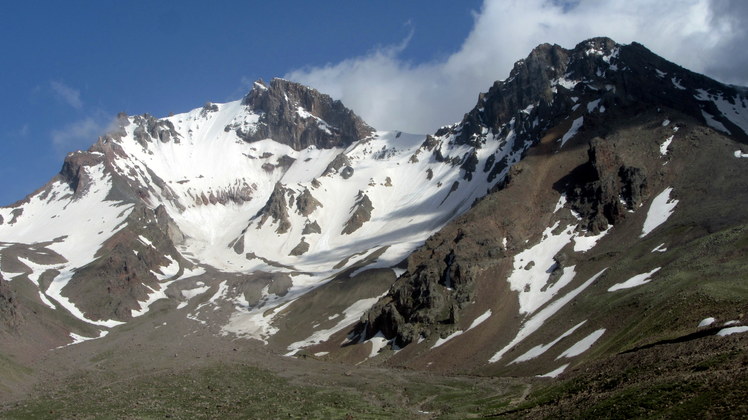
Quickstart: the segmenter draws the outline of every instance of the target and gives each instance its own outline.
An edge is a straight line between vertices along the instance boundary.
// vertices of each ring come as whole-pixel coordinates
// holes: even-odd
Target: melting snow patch
[[[141,242],[147,246],[153,247],[153,246],[152,242],[145,237],[141,235],[139,235],[138,238]]]
[[[607,292],[609,292],[636,287],[650,282],[652,275],[661,269],[661,267],[658,267],[647,273],[638,274],[623,282],[610,287]]]
[[[548,373],[540,375],[537,375],[537,377],[544,377],[555,378],[562,374],[569,365],[570,364],[565,364],[560,367]]]
[[[379,352],[389,344],[390,340],[387,339],[381,331],[380,331],[368,341],[372,344],[372,348],[368,357],[371,358],[375,357]]]
[[[675,78],[677,77],[673,77],[672,76],[671,81],[674,87],[680,90],[686,90],[686,88],[679,82],[681,81]]]
[[[666,139],[660,146],[660,152],[663,157],[667,154],[669,145],[670,145],[674,137],[674,135],[672,135]]]
[[[653,199],[647,214],[640,237],[644,237],[657,227],[665,222],[671,216],[678,201],[674,199],[672,200],[668,199],[673,189],[672,187],[667,188]]]
[[[716,322],[716,319],[713,317],[707,317],[699,322],[698,327],[705,327],[711,325]]]
[[[469,331],[481,324],[485,321],[492,315],[492,311],[490,309],[478,317],[474,320],[466,331]]]
[[[652,253],[657,252],[658,252],[662,253],[667,251],[667,248],[663,247],[665,246],[665,243],[662,243],[656,247],[651,251]]]
[[[552,316],[584,290],[602,275],[608,269],[606,268],[594,275],[581,285],[548,305],[528,319],[523,323],[514,339],[490,358],[488,363],[494,363],[501,359],[505,353],[522,341],[542,326],[545,321]]]
[[[596,235],[588,236],[575,236],[574,239],[574,248],[573,248],[575,252],[586,252],[593,248],[597,243],[601,239],[608,233],[613,226],[609,224],[607,228]]]
[[[343,311],[344,317],[333,327],[315,332],[310,336],[304,340],[298,341],[291,344],[287,347],[289,354],[293,354],[299,349],[326,341],[334,334],[340,331],[360,318],[362,314],[379,300],[380,296],[372,298],[364,299],[355,302]]]
[[[514,269],[507,280],[510,284],[510,289],[519,292],[520,314],[532,313],[552,298],[557,292],[571,281],[574,275],[574,267],[565,267],[562,275],[554,285],[547,285],[556,264],[553,258],[563,247],[571,241],[574,236],[573,227],[569,226],[557,235],[551,233],[559,226],[558,220],[553,226],[546,228],[542,235],[543,239],[538,244],[515,255],[513,262]]]
[[[532,348],[508,364],[513,364],[533,359],[541,355],[560,341],[564,338],[570,335],[577,329],[583,325],[587,321],[585,320],[573,327],[568,330],[560,336],[554,340],[547,344],[538,345]]]
[[[739,127],[744,133],[748,134],[748,110],[746,107],[746,103],[740,97],[733,97],[733,104],[729,100],[725,100],[722,96],[712,100],[722,114],[726,118]]]
[[[597,100],[592,101],[587,104],[587,109],[588,113],[592,113],[596,108],[598,108],[600,101],[600,99],[595,99]]]
[[[573,345],[568,349],[559,355],[556,359],[557,360],[563,357],[567,358],[571,358],[579,355],[587,351],[604,333],[607,329],[600,329],[590,334]]]
[[[40,291],[38,292],[39,296],[42,302],[49,307],[54,310],[56,310],[57,309],[55,305]]]
[[[197,296],[206,292],[210,289],[210,287],[205,285],[199,286],[203,283],[198,283],[198,287],[192,289],[182,290],[181,293],[185,299],[189,300],[196,296]]]
[[[727,134],[731,134],[731,132],[720,122],[715,119],[714,116],[702,110],[702,114],[708,126],[712,128]]]
[[[564,207],[567,201],[566,197],[563,193],[559,198],[559,199],[555,206],[554,210],[554,214]]]
[[[737,158],[748,158],[748,153],[742,153],[742,151],[740,150],[736,150],[734,153],[734,157]]]
[[[664,119],[662,123],[662,127],[665,127],[669,125],[670,124],[670,120],[668,119]]]
[[[48,296],[56,301],[75,317],[87,323],[110,328],[124,324],[124,322],[113,320],[97,321],[86,318],[85,316],[75,304],[61,294],[62,290],[69,282],[73,275],[72,271],[68,271],[59,274],[55,279],[53,279],[46,292]]]
[[[743,333],[748,332],[748,326],[740,326],[738,327],[734,327],[724,328],[719,331],[716,335],[723,337],[726,336],[739,333]]]
[[[463,334],[463,330],[459,330],[454,332],[448,336],[444,338],[439,338],[432,347],[432,349],[440,346],[454,338],[458,336]]]
[[[107,335],[109,331],[105,330],[104,330],[100,332],[99,336],[93,337],[88,337],[77,334],[71,332],[69,335],[74,340],[73,342],[66,345],[60,346],[56,348],[61,348],[78,344],[82,342],[96,339],[101,338]]]
[[[131,310],[132,317],[137,317],[142,315],[146,313],[149,309],[152,304],[157,301],[163,299],[167,299],[165,292],[167,288],[173,281],[158,285],[157,284],[158,289],[154,290],[147,286],[146,287],[152,292],[148,294],[146,301],[139,302],[141,309],[139,310]]]
[[[170,261],[168,266],[163,266],[158,269],[162,272],[161,273],[151,272],[156,276],[159,281],[163,281],[163,280],[175,277],[178,273],[180,268],[179,264],[168,255],[163,256]]]
[[[572,124],[570,128],[564,135],[561,140],[561,147],[563,147],[566,142],[570,139],[577,134],[578,130],[582,127],[583,123],[583,117],[578,117],[580,118],[575,119]]]

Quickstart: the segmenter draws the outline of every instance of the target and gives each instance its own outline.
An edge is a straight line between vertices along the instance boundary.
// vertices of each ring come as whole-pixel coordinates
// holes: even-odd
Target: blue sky
[[[426,0],[241,2],[237,1],[31,1],[0,4],[0,48],[3,58],[0,70],[0,146],[0,205],[8,205],[40,187],[59,171],[66,152],[89,147],[118,112],[162,116],[202,106],[206,101],[221,102],[240,98],[256,78],[284,77],[306,83],[343,101],[377,128],[427,132],[458,119],[474,104],[479,92],[487,89],[493,80],[505,78],[512,64],[540,42],[555,42],[567,48],[590,36],[608,35],[620,42],[640,41],[667,58],[727,82],[746,84],[744,42],[745,1],[671,0],[652,2],[641,0],[520,1],[482,0],[442,1]]]
[[[373,2],[331,1],[322,2],[302,1],[265,2],[227,1],[33,1],[25,2],[3,2],[0,6],[0,43],[4,64],[1,68],[0,137],[2,152],[0,159],[0,205],[6,205],[37,189],[58,172],[66,152],[88,147],[116,113],[164,115],[201,106],[206,101],[220,102],[240,98],[254,79],[280,77],[288,71],[305,66],[317,66],[366,53],[380,46],[401,43],[411,32],[410,47],[402,55],[416,61],[431,60],[455,51],[468,33],[473,21],[471,10],[479,10],[481,1],[440,2],[440,13],[424,13],[431,1],[395,1]]]

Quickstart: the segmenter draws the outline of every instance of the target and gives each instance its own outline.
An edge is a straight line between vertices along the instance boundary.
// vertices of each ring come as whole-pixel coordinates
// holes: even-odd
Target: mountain
[[[195,353],[211,342],[215,352],[250,344],[252,357],[267,353],[366,366],[506,378],[560,377],[588,385],[589,395],[566,390],[554,401],[578,416],[580,400],[595,404],[643,385],[652,390],[673,380],[707,381],[729,398],[744,352],[734,353],[734,346],[745,345],[746,242],[748,191],[741,175],[748,163],[748,101],[743,90],[689,71],[659,57],[639,44],[622,45],[606,38],[594,38],[569,49],[543,43],[516,64],[506,80],[495,82],[461,121],[425,135],[378,131],[329,96],[288,80],[257,81],[245,98],[163,118],[119,115],[117,129],[101,137],[89,150],[68,154],[60,173],[42,188],[12,206],[0,209],[0,346],[9,356],[1,382],[10,388],[35,377],[27,369],[53,352],[102,370],[101,360],[121,360],[148,347],[166,367],[166,348]],[[517,407],[518,401],[533,397],[516,415],[548,415],[549,402],[528,393],[543,387],[527,378],[527,393],[500,406]],[[601,378],[617,376],[624,362],[652,368],[685,358],[692,361],[667,368],[656,378],[645,368],[606,386]],[[62,345],[89,349],[90,356],[72,356]],[[699,363],[707,367],[685,377]]]

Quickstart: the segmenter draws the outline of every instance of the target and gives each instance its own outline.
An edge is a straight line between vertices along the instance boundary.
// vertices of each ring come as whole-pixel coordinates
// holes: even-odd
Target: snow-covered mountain
[[[740,208],[748,199],[742,176],[748,138],[748,99],[742,91],[694,73],[658,57],[639,44],[623,45],[597,37],[569,50],[544,43],[515,65],[508,79],[494,83],[459,123],[445,126],[432,135],[377,131],[332,98],[288,80],[258,81],[242,100],[223,104],[210,103],[189,112],[162,118],[119,115],[119,128],[101,137],[88,151],[69,154],[59,175],[22,201],[0,211],[0,322],[48,348],[104,336],[137,318],[166,311],[218,334],[259,340],[284,354],[302,353],[343,360],[456,371],[559,375],[597,343],[603,355],[646,344],[653,335],[631,331],[630,326],[644,323],[635,303],[646,300],[645,309],[661,303],[647,287],[681,275],[677,268],[692,258],[698,243],[748,224]],[[652,315],[652,329],[678,334],[689,329],[694,317],[729,316],[731,310],[704,304],[679,321]],[[684,281],[660,292],[664,299],[686,296],[689,285]],[[625,294],[646,289],[650,298]],[[710,176],[720,180],[716,187],[708,187]]]
[[[24,200],[0,211],[1,270],[4,277],[15,282],[30,281],[38,291],[38,302],[100,328],[97,334],[147,312],[150,304],[161,298],[175,299],[181,308],[193,296],[209,290],[216,295],[211,303],[233,306],[233,312],[223,331],[263,339],[274,331],[267,309],[288,303],[355,265],[359,270],[395,266],[426,239],[500,181],[509,167],[499,174],[472,176],[471,159],[519,160],[521,152],[510,133],[492,137],[489,146],[478,148],[444,138],[374,130],[336,101],[309,88],[277,78],[267,85],[260,81],[244,99],[226,104],[209,104],[189,112],[164,118],[119,115],[119,129],[100,138],[88,151],[69,154],[59,176]],[[281,286],[262,278],[237,283],[235,274],[254,275],[271,272]],[[186,315],[200,319],[201,308],[184,310]]]

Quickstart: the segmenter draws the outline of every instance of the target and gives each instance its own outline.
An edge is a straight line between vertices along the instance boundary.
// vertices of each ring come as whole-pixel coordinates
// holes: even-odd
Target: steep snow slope
[[[102,137],[89,151],[69,155],[61,175],[43,189],[13,207],[0,209],[0,237],[5,244],[42,244],[68,262],[52,267],[60,272],[49,285],[37,283],[42,298],[50,297],[82,321],[108,327],[128,318],[121,309],[113,312],[119,321],[90,318],[71,299],[87,299],[87,285],[99,280],[83,279],[89,263],[112,251],[102,247],[106,240],[133,244],[164,255],[157,266],[149,266],[141,251],[132,250],[145,271],[129,281],[124,293],[134,297],[132,316],[143,315],[155,300],[170,296],[164,291],[178,278],[184,280],[210,271],[215,282],[221,282],[221,273],[249,274],[263,272],[290,276],[291,282],[277,291],[269,285],[252,297],[230,280],[213,293],[215,298],[188,314],[198,320],[213,306],[230,306],[239,312],[231,317],[225,331],[262,339],[275,330],[264,315],[269,307],[281,307],[357,263],[360,270],[392,267],[452,218],[466,210],[506,175],[509,165],[500,173],[475,172],[489,160],[518,161],[525,144],[518,144],[512,123],[499,133],[483,133],[475,144],[462,144],[451,131],[435,137],[368,130],[365,138],[330,143],[329,137],[346,131],[318,116],[326,114],[323,95],[279,79],[269,86],[259,82],[245,99],[224,104],[209,104],[189,112],[159,119],[148,116],[119,116],[119,129]],[[258,96],[284,112],[274,123],[295,136],[300,127],[308,127],[298,135],[308,146],[296,151],[294,138],[247,140],[248,135],[262,131],[270,119]],[[137,222],[130,216],[135,204],[144,205],[170,222],[166,231],[184,259],[151,242],[160,228],[147,218]],[[35,272],[39,267],[16,260],[17,273]],[[80,278],[75,292],[64,290],[75,274]],[[115,233],[127,226],[126,239],[113,239]],[[316,109],[306,109],[303,105],[309,94]],[[144,275],[152,280],[139,287]],[[15,278],[10,269],[4,277]]]

